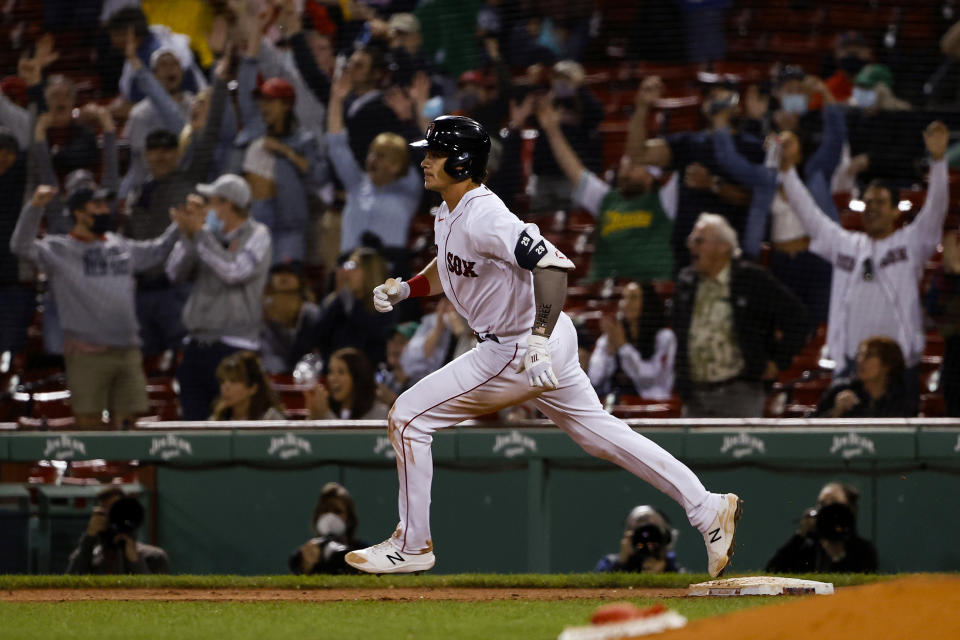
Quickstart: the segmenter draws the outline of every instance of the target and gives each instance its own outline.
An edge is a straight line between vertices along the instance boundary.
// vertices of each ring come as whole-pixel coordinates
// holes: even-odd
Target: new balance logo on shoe
[[[365,573],[380,574],[407,573],[414,573],[431,569],[435,564],[435,557],[432,551],[432,545],[428,540],[428,549],[422,553],[416,554],[398,551],[392,544],[393,537],[369,548],[354,551],[347,553],[344,559],[351,566]]]
[[[720,540],[722,536],[720,532],[722,529],[718,528],[707,533],[710,537],[710,543],[714,543]]]

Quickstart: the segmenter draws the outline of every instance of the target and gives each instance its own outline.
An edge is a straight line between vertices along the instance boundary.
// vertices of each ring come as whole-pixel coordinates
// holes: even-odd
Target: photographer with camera
[[[806,510],[799,529],[774,555],[766,567],[766,571],[781,573],[839,572],[872,573],[877,571],[877,553],[873,543],[857,535],[856,522],[859,492],[853,485],[831,481],[821,489],[816,508]]]
[[[355,502],[347,489],[337,482],[328,482],[323,486],[311,520],[311,527],[318,535],[303,544],[289,557],[288,566],[293,574],[333,574],[358,573],[346,563],[344,557],[347,552],[368,547],[367,542],[354,538],[358,522]]]
[[[626,519],[625,530],[621,539],[619,553],[605,555],[594,568],[598,572],[626,572],[647,573],[686,572],[677,562],[674,549],[678,532],[671,525],[669,518],[659,509],[650,505],[639,505],[632,510]]]
[[[153,574],[170,573],[169,562],[166,552],[158,547],[136,541],[136,533],[144,519],[144,509],[137,498],[126,496],[120,487],[107,487],[96,496],[98,504],[90,518],[86,531],[81,538],[78,546],[70,555],[66,572],[70,574]]]

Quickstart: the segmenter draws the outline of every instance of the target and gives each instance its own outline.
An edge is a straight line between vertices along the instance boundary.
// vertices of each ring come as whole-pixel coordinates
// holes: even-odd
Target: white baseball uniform
[[[542,238],[536,225],[523,223],[484,185],[467,192],[452,212],[442,203],[435,219],[438,271],[445,295],[483,340],[475,348],[420,381],[396,400],[389,419],[389,436],[396,451],[399,480],[399,529],[390,541],[401,551],[420,552],[431,548],[429,513],[433,467],[431,451],[432,432],[468,419],[529,400],[591,455],[610,460],[657,487],[683,506],[692,525],[704,533],[721,505],[721,495],[708,492],[693,472],[666,451],[605,411],[579,363],[576,332],[570,318],[562,313],[548,342],[554,371],[560,383],[556,390],[530,386],[526,373],[517,371],[526,349],[526,340],[534,323],[533,272],[519,265],[515,253],[518,242],[537,245]],[[557,250],[544,240],[548,252]]]
[[[922,279],[925,263],[937,249],[949,203],[949,179],[946,159],[931,164],[929,186],[923,207],[911,223],[880,240],[874,240],[864,232],[845,230],[820,210],[793,168],[781,175],[782,184],[789,203],[800,219],[811,238],[810,251],[822,257],[833,265],[827,336],[828,351],[839,367],[844,368],[844,359],[854,360],[860,342],[875,335],[889,336],[898,342],[908,367],[916,365],[922,357],[926,342],[918,283]]]

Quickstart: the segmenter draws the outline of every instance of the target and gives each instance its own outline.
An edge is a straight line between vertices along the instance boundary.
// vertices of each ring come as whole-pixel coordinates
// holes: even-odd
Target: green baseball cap
[[[891,71],[886,65],[880,64],[868,64],[856,75],[853,85],[871,88],[882,82],[888,87],[893,87],[893,77]]]
[[[404,336],[408,339],[411,339],[414,335],[419,327],[419,323],[415,321],[409,321],[398,325],[394,328],[394,332],[398,333]]]

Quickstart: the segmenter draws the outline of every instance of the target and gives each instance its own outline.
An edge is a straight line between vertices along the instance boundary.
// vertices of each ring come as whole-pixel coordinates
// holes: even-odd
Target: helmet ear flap
[[[470,176],[471,170],[471,153],[462,150],[461,152],[449,155],[444,166],[444,170],[455,179],[461,180]]]

